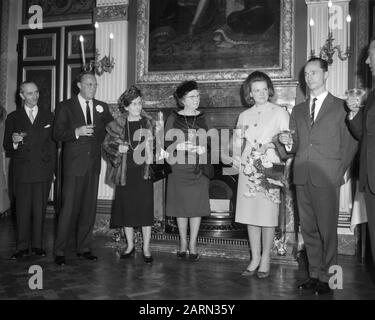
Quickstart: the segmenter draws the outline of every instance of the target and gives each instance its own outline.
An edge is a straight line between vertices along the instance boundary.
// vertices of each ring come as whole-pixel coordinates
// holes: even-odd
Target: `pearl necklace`
[[[132,144],[130,136],[130,131],[129,120],[127,120],[127,126],[128,138],[128,142],[130,147],[133,151],[137,149],[141,141],[141,137],[142,125],[140,121],[140,123],[139,138],[137,142],[137,144],[135,148],[132,145]]]

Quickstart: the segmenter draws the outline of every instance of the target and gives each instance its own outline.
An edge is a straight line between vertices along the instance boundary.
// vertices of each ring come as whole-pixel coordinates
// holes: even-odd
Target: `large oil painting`
[[[293,75],[293,38],[294,0],[143,0],[137,0],[137,82],[142,83],[159,82],[179,82],[188,76],[200,81],[223,81],[243,80],[252,70],[259,69],[266,71],[273,79],[291,79]]]

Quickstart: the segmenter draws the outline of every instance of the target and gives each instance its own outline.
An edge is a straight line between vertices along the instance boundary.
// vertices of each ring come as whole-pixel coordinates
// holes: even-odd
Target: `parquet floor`
[[[339,263],[343,269],[343,289],[334,291],[333,295],[317,297],[309,293],[300,293],[295,286],[306,277],[305,268],[285,265],[272,265],[270,278],[260,280],[256,277],[247,278],[240,275],[246,267],[248,261],[203,257],[196,263],[178,259],[173,253],[153,252],[154,262],[151,266],[144,263],[141,252],[137,251],[134,258],[127,260],[120,260],[117,250],[111,245],[112,239],[97,237],[94,242],[93,251],[100,259],[96,262],[80,260],[73,253],[67,257],[67,266],[57,267],[53,262],[52,249],[54,233],[54,219],[46,219],[46,244],[47,256],[43,258],[30,256],[16,262],[8,259],[14,251],[14,234],[11,217],[0,218],[0,299],[14,300],[35,299],[41,300],[48,299],[129,300],[261,300],[267,299],[278,300],[284,299],[293,300],[324,299],[375,299],[375,288],[374,271],[356,261],[355,257],[340,256]],[[28,284],[31,276],[28,272],[31,265],[40,265],[43,271],[43,290],[31,290]]]

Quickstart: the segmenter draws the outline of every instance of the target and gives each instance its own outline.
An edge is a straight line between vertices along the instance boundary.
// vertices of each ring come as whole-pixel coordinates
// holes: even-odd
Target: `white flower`
[[[96,111],[99,113],[103,113],[104,112],[104,108],[100,105],[97,105],[96,107]]]

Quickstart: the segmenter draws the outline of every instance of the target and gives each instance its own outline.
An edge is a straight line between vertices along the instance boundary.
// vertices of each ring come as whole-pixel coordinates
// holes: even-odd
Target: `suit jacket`
[[[59,103],[56,109],[56,113],[53,134],[55,140],[63,143],[63,174],[71,176],[83,176],[86,172],[89,166],[91,165],[95,173],[99,174],[101,165],[101,145],[105,137],[105,128],[108,123],[113,120],[106,103],[93,99],[93,122],[95,126],[93,137],[82,137],[76,138],[75,131],[76,128],[86,125],[85,118],[77,96]]]
[[[347,110],[346,112],[344,101],[336,97],[329,93],[323,103],[313,126],[310,125],[310,102],[306,101],[294,107],[290,120],[290,129],[295,131],[292,152],[296,153],[294,162],[293,181],[295,185],[303,185],[310,181],[316,187],[340,186],[344,181],[343,177],[352,160],[357,149],[357,144],[354,138],[351,134],[346,124]]]
[[[360,141],[360,156],[359,177],[360,189],[363,191],[367,182],[367,177],[371,191],[375,194],[375,91],[371,91],[368,97],[365,107],[360,110],[354,119],[348,122],[353,135]]]
[[[49,111],[39,107],[37,115],[32,125],[27,114],[23,108],[17,110],[8,115],[6,121],[3,145],[4,148],[11,157],[13,178],[16,183],[20,182],[24,183],[47,182],[52,181],[55,166],[56,154],[56,145],[52,138],[53,114]],[[28,134],[24,138],[23,144],[19,144],[17,149],[14,150],[12,136],[13,132],[25,132]]]

